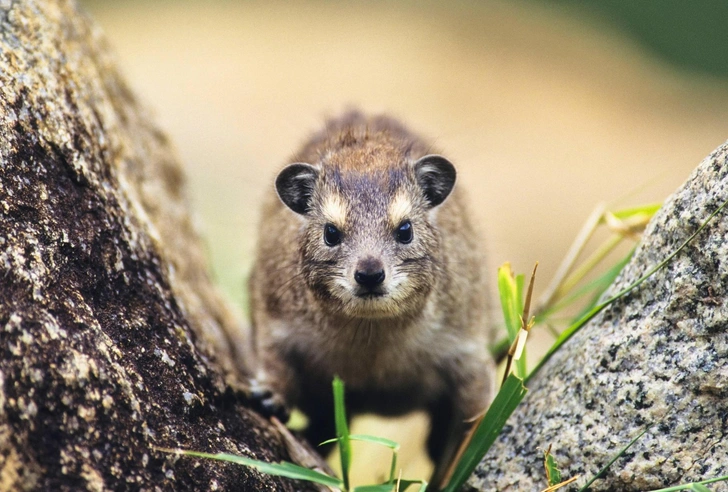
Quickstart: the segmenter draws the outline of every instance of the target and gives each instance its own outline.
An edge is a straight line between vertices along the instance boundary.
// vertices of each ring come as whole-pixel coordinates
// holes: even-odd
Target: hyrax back
[[[481,413],[489,401],[494,370],[487,349],[489,331],[486,320],[487,295],[479,243],[455,183],[455,168],[445,158],[431,153],[431,147],[391,118],[350,113],[329,122],[324,130],[308,141],[276,179],[277,196],[271,192],[261,222],[257,260],[249,283],[261,382],[281,395],[288,405],[299,407],[309,418],[308,438],[315,444],[334,436],[330,381],[339,374],[347,388],[347,407],[350,413],[370,411],[391,416],[419,408],[429,411],[433,421],[428,446],[432,459],[447,458],[464,427],[463,421]]]

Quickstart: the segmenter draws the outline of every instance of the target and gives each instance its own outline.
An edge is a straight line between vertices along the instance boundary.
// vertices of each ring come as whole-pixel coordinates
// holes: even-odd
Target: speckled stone
[[[228,341],[241,328],[209,279],[204,252],[190,216],[185,181],[170,145],[120,77],[104,37],[70,0],[0,0],[0,491],[33,490],[305,490],[305,484],[263,476],[243,467],[174,456],[154,450],[152,446],[235,452],[271,461],[289,458],[280,437],[271,425],[225,391],[230,384],[239,385],[237,360]]]
[[[655,424],[590,490],[644,491],[728,474],[728,215],[724,210],[673,260],[636,289],[604,310],[562,347],[529,384],[530,392],[509,421],[502,435],[470,479],[466,490],[493,491],[538,491],[546,487],[542,450],[551,446],[565,478],[581,475],[575,485],[560,490],[577,490],[649,423]],[[638,250],[609,291],[614,294],[629,285],[681,245],[728,196],[728,143],[706,158],[650,223]],[[711,490],[728,490],[728,484],[711,484]]]

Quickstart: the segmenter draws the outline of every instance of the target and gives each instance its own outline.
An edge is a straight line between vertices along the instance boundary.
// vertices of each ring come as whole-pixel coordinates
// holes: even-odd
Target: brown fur
[[[251,308],[261,371],[261,383],[281,395],[289,405],[301,408],[310,418],[308,437],[314,442],[333,437],[331,380],[337,374],[346,382],[348,412],[372,411],[383,414],[399,414],[418,408],[427,409],[434,419],[428,448],[433,459],[447,458],[464,427],[462,422],[481,413],[489,402],[494,371],[487,349],[489,334],[486,317],[487,292],[479,241],[471,225],[457,185],[442,204],[431,208],[414,172],[414,162],[430,152],[430,147],[393,119],[382,116],[369,118],[355,111],[328,122],[325,129],[309,140],[291,161],[310,163],[318,172],[307,213],[294,213],[272,192],[263,212],[256,263],[250,280]],[[354,272],[362,261],[380,258],[385,268],[384,296],[365,300],[352,295]],[[411,222],[415,237],[409,245],[396,242],[393,233],[400,224],[391,222],[404,213]],[[327,222],[342,230],[343,240],[336,248],[325,245],[322,235]]]

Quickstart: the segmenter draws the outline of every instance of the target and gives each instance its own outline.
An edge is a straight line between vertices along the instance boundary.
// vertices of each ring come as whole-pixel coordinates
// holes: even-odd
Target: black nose
[[[355,274],[355,278],[356,282],[365,287],[371,289],[382,283],[385,277],[385,274],[383,270],[379,270],[371,273],[366,273],[358,270]]]
[[[372,290],[383,282],[385,278],[385,273],[381,261],[374,258],[367,258],[367,259],[360,261],[354,276],[357,283],[362,286],[370,290]]]

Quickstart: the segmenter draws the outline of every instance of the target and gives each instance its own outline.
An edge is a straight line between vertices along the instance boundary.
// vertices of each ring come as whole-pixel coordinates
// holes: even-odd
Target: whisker
[[[361,318],[353,334],[352,341],[351,339],[352,345],[359,337],[359,332],[362,327],[362,326],[366,321],[366,319],[362,318]]]
[[[270,297],[273,299],[273,303],[276,304],[282,299],[285,293],[287,288],[296,281],[302,276],[303,276],[303,272],[299,272],[287,280],[274,291]]]

